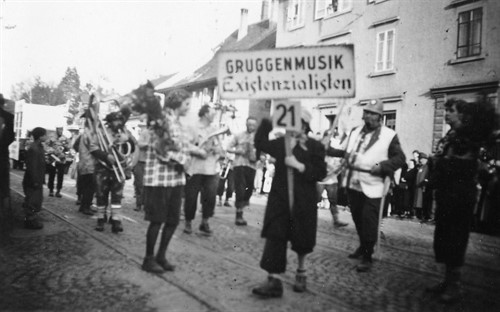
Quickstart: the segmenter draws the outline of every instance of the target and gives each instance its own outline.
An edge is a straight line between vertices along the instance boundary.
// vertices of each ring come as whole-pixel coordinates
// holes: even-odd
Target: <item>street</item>
[[[45,227],[38,232],[22,228],[22,170],[11,170],[11,193],[16,222],[11,239],[0,244],[0,311],[36,310],[63,311],[500,311],[500,238],[476,233],[471,233],[463,274],[464,297],[453,305],[440,304],[436,297],[425,292],[425,287],[437,283],[442,277],[443,266],[435,263],[432,248],[434,226],[407,220],[385,219],[382,230],[385,237],[381,243],[381,259],[375,261],[372,272],[358,273],[355,268],[357,261],[348,259],[347,255],[357,247],[357,237],[349,211],[341,211],[340,219],[350,223],[347,227],[336,229],[332,228],[330,212],[326,209],[320,209],[316,249],[307,258],[308,291],[299,294],[292,291],[295,276],[296,256],[289,249],[287,273],[283,277],[285,288],[283,298],[262,300],[252,295],[251,289],[266,279],[266,273],[258,267],[265,240],[259,238],[266,200],[265,196],[253,195],[249,211],[244,212],[249,226],[239,227],[234,225],[234,207],[217,206],[214,217],[209,221],[214,233],[211,238],[196,234],[201,215],[197,214],[193,223],[194,233],[190,235],[183,233],[184,224],[181,220],[167,253],[168,260],[177,266],[175,272],[155,276],[140,269],[145,251],[145,235],[148,223],[143,218],[143,212],[134,212],[135,203],[132,180],[126,182],[123,201],[124,233],[113,234],[108,224],[103,232],[94,231],[96,219],[77,212],[74,181],[66,174],[61,198],[49,197],[45,187],[42,217]]]

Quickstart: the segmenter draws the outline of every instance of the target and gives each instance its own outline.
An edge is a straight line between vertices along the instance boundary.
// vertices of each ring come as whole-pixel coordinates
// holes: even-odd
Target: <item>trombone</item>
[[[126,175],[121,164],[119,156],[117,151],[113,143],[113,141],[99,117],[92,104],[94,98],[94,94],[90,95],[88,111],[89,110],[93,128],[94,132],[97,136],[98,142],[100,149],[113,156],[115,163],[111,166],[117,180],[121,183],[126,180]],[[100,161],[105,165],[105,162]]]

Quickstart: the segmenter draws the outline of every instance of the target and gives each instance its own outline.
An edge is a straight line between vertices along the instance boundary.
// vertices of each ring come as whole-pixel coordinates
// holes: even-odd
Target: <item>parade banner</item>
[[[328,46],[301,47],[251,51],[233,51],[221,52],[218,57],[218,86],[221,99],[273,99],[296,98],[346,98],[355,96],[355,84],[354,51],[353,45],[332,45]]]

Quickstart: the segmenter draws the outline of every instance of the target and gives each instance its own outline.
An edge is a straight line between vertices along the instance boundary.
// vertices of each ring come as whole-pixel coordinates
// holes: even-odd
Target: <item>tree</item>
[[[66,101],[77,98],[81,94],[80,83],[80,78],[78,73],[75,67],[67,67],[65,74],[58,86],[58,88],[62,92],[64,96]]]
[[[67,67],[65,74],[58,86],[58,92],[60,92],[65,100],[64,102],[69,104],[68,108],[68,112],[71,116],[68,120],[68,124],[73,124],[75,117],[79,114],[81,104],[80,95],[82,91],[80,88],[80,78],[78,73],[75,67]]]

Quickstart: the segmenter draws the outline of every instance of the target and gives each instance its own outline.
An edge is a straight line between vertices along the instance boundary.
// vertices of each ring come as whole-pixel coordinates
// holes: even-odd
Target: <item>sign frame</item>
[[[219,53],[217,61],[217,82],[219,94],[222,99],[272,99],[295,98],[343,98],[354,97],[356,88],[354,58],[354,45],[349,44],[341,45],[326,45],[246,51],[223,51]]]

